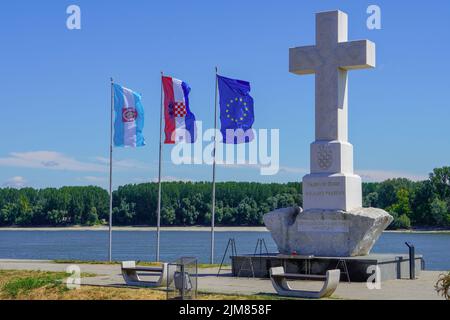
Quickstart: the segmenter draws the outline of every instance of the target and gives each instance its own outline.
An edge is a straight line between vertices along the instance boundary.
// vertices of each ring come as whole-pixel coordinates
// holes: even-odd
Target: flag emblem
[[[248,103],[242,98],[237,98],[237,97],[234,99],[230,99],[230,100],[229,104],[228,102],[225,109],[226,117],[233,122],[237,123],[242,125],[246,120],[249,115],[250,108],[249,110]]]
[[[125,87],[115,84],[113,85],[114,93],[114,109],[115,113],[114,134],[114,145],[117,147],[140,147],[145,145],[145,140],[142,132],[144,127],[144,109],[141,100],[141,95]]]
[[[187,114],[187,112],[185,104],[182,102],[175,102],[173,106],[174,110],[174,115],[175,117],[179,117],[181,118],[186,116]]]
[[[136,120],[138,114],[135,108],[123,108],[122,114],[122,118],[123,122],[132,122]]]

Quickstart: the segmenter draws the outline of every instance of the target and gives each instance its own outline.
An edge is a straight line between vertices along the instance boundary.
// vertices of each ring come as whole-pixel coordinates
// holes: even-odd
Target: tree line
[[[107,191],[99,187],[88,186],[86,187],[71,187],[38,189],[28,188],[17,189],[7,188],[0,189],[0,226],[57,226],[105,224],[108,220],[109,212],[109,196]],[[363,183],[363,206],[368,207],[375,207],[384,209],[393,215],[395,219],[390,228],[410,228],[414,226],[450,227],[450,167],[436,168],[426,181],[415,182],[402,178],[389,180],[379,183]],[[263,214],[276,209],[298,205],[302,206],[302,183],[275,184],[224,182],[216,184],[216,224],[229,226],[244,225],[256,226],[263,225]],[[211,225],[211,183],[205,182],[163,182],[161,221],[163,225],[172,226]],[[156,225],[158,184],[154,183],[145,183],[121,186],[113,194],[113,225]]]

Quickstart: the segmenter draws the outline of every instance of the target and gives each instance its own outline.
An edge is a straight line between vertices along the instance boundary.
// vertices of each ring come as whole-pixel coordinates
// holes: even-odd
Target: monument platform
[[[369,278],[375,280],[374,272],[378,266],[379,270],[380,281],[400,279],[409,279],[410,274],[409,265],[409,254],[370,254],[366,256],[348,257],[333,257],[291,256],[273,253],[266,255],[240,255],[231,257],[232,263],[232,272],[234,276],[247,277],[252,277],[252,273],[250,265],[250,260],[253,267],[254,276],[260,278],[268,278],[270,268],[275,267],[284,266],[287,273],[309,273],[313,275],[324,275],[327,270],[339,268],[343,271],[343,261],[347,267],[351,282],[366,282]],[[415,271],[417,277],[420,273],[425,267],[423,256],[415,254]],[[341,276],[341,281],[348,281],[344,272]]]
[[[351,211],[329,210],[310,210],[304,211],[299,207],[293,207],[275,210],[263,216],[265,225],[270,232],[278,248],[278,252],[285,254],[290,254],[294,252],[300,255],[343,257],[365,256],[369,254],[372,248],[385,228],[392,222],[393,218],[384,210],[373,208],[359,208]]]

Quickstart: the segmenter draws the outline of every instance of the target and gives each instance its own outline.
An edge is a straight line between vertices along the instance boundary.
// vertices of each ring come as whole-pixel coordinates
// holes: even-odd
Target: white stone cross
[[[375,67],[375,44],[369,40],[354,41],[348,42],[348,18],[346,14],[340,11],[317,13],[316,20],[316,45],[300,47],[290,49],[290,72],[301,75],[316,74],[315,85],[316,121],[315,125],[316,131],[316,140],[335,140],[348,141],[347,82],[347,71],[349,70]]]
[[[353,173],[353,147],[348,141],[348,85],[347,76],[348,70],[370,68],[375,67],[375,43],[365,40],[348,42],[348,18],[346,14],[340,11],[317,13],[316,20],[316,46],[299,47],[290,49],[290,72],[301,75],[310,74],[315,74],[315,141],[311,145],[311,173],[303,178],[303,210],[338,210],[349,211],[362,206],[361,178]]]

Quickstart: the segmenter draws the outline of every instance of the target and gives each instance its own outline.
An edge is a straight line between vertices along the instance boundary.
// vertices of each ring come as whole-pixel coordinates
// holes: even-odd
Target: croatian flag
[[[145,145],[145,140],[142,133],[144,125],[144,110],[141,101],[141,97],[138,93],[114,83],[114,107],[115,113],[114,136],[114,145],[117,147],[140,147]]]
[[[189,98],[190,88],[186,82],[170,77],[162,77],[164,96],[165,135],[165,144],[174,144],[177,142],[183,141],[187,143],[194,143],[196,140],[196,134],[195,115],[191,112],[189,104]]]

